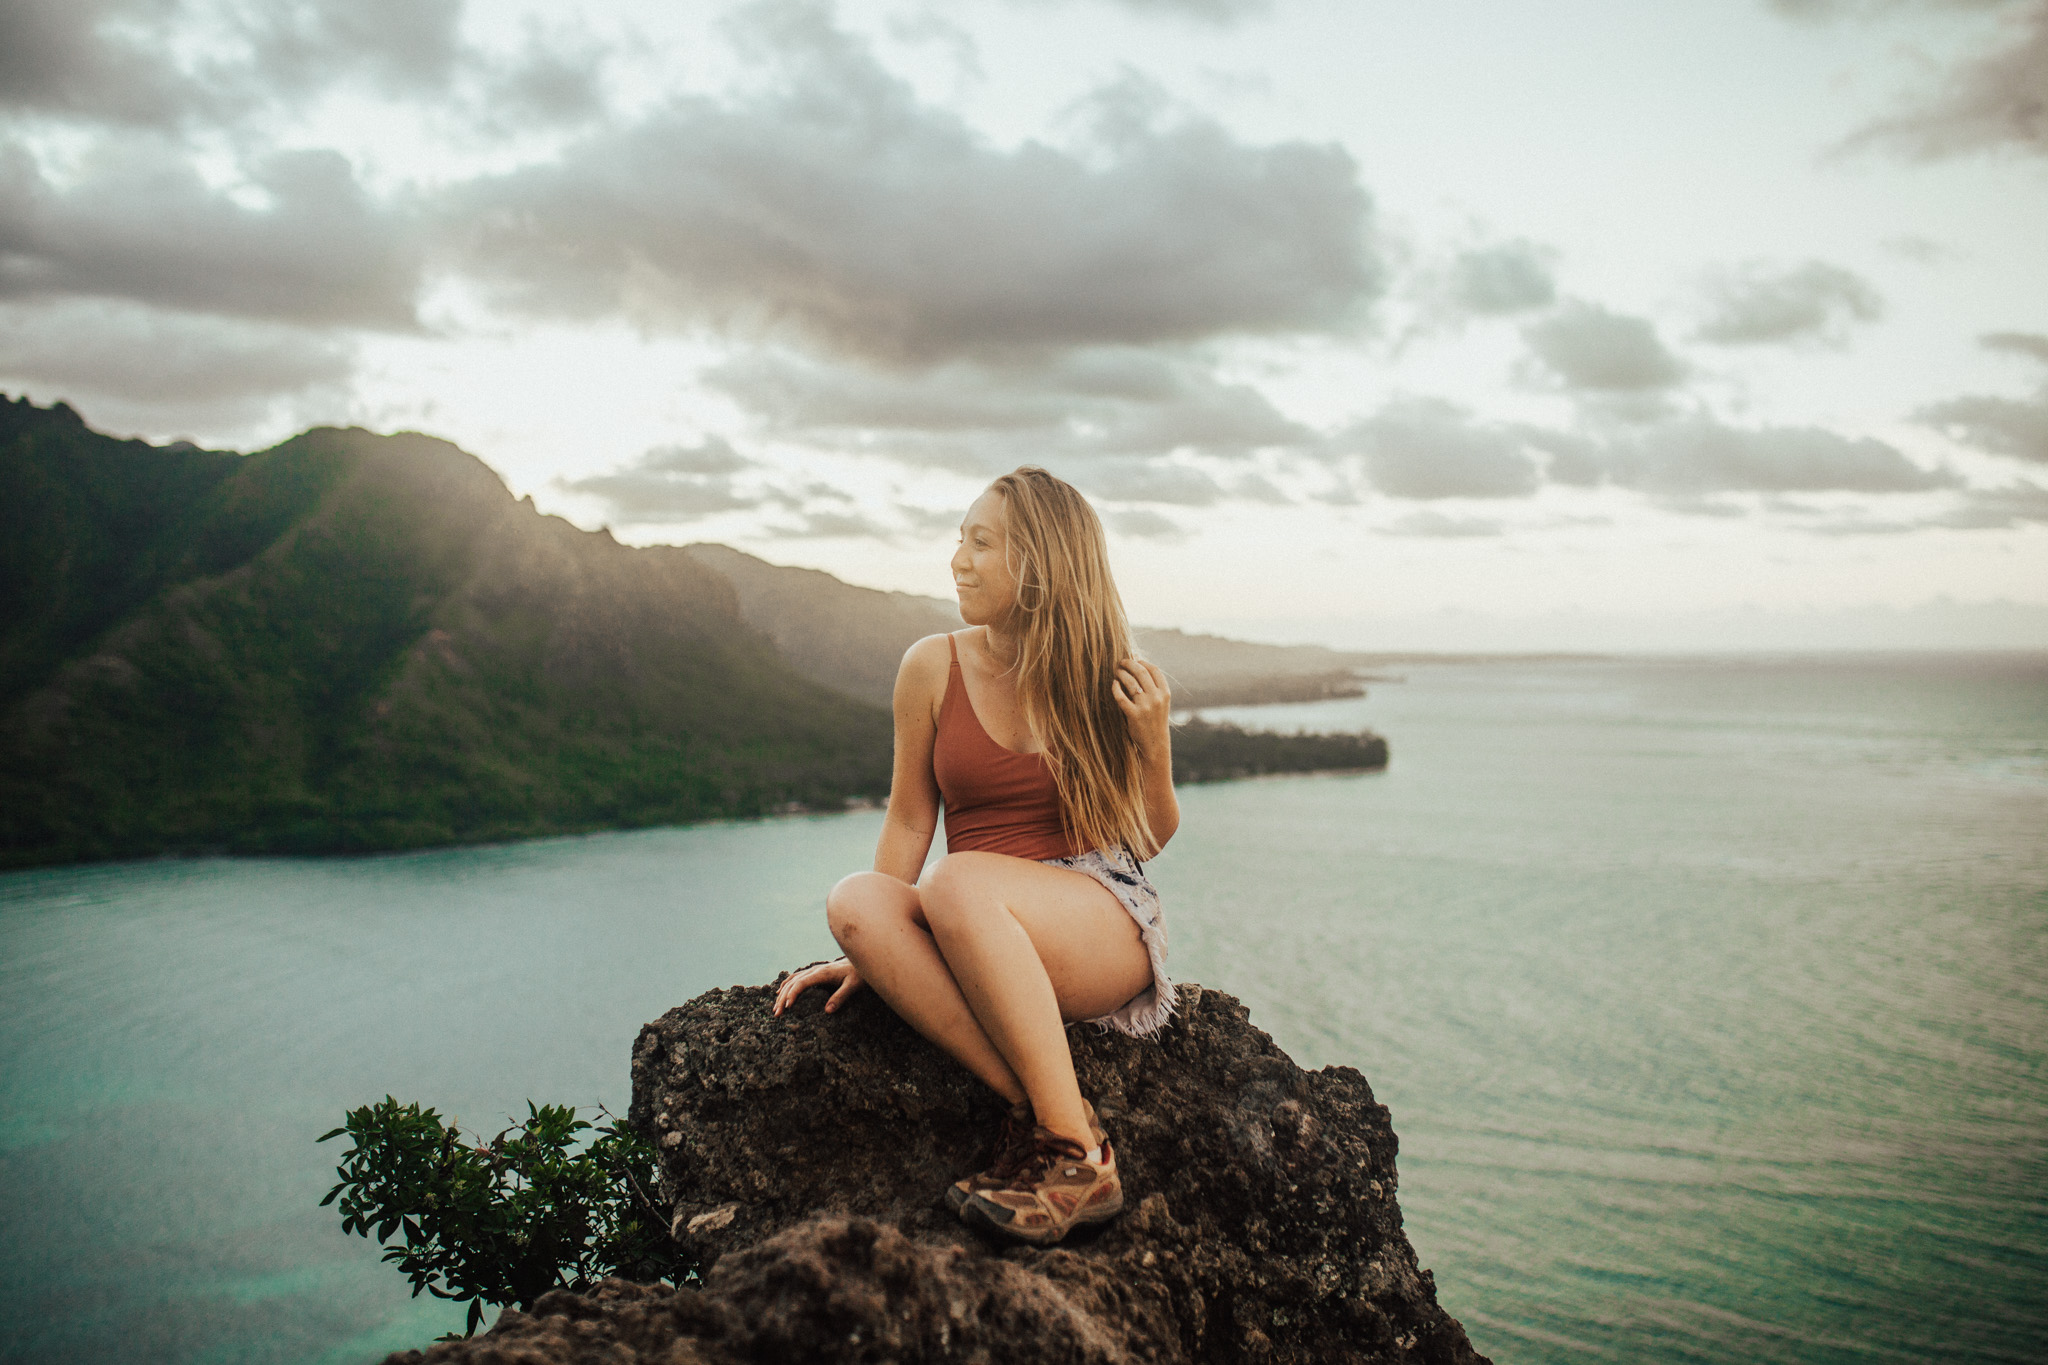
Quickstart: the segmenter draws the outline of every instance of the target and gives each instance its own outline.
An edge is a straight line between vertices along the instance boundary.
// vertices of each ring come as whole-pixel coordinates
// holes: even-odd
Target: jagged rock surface
[[[816,991],[780,1020],[769,1014],[772,987],[711,991],[643,1029],[634,1052],[632,1120],[656,1138],[677,1235],[703,1268],[702,1287],[675,1289],[608,1282],[589,1295],[548,1294],[528,1313],[507,1312],[487,1335],[394,1359],[503,1365],[545,1362],[768,1362],[772,1361],[1025,1362],[1482,1362],[1418,1265],[1396,1205],[1395,1134],[1362,1075],[1345,1066],[1308,1074],[1293,1064],[1232,997],[1182,985],[1178,1017],[1156,1042],[1078,1028],[1071,1032],[1078,1074],[1115,1143],[1128,1198],[1125,1216],[1096,1235],[1050,1250],[995,1246],[961,1226],[939,1202],[946,1183],[987,1160],[1001,1103],[866,993],[830,1017]]]

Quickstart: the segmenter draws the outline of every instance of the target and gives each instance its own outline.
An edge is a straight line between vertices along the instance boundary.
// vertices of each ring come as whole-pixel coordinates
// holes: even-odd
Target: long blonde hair
[[[1117,664],[1135,657],[1128,622],[1110,571],[1105,534],[1094,509],[1077,490],[1040,467],[1023,466],[991,483],[1004,497],[1007,555],[1019,589],[1012,627],[1018,643],[1017,692],[1024,719],[1044,746],[1070,834],[1086,849],[1128,847],[1136,858],[1150,857],[1158,850],[1145,811],[1142,768],[1136,744],[1111,690]]]

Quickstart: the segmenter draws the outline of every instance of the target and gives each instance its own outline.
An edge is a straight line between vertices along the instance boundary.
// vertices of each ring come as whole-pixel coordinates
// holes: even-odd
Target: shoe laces
[[[1008,1179],[1031,1157],[1034,1147],[1035,1126],[1028,1111],[1021,1119],[1014,1111],[1005,1114],[988,1174],[999,1179]]]
[[[1036,1187],[1053,1166],[1063,1161],[1086,1162],[1086,1148],[1043,1127],[1036,1127],[1033,1133],[1031,1147],[1020,1162],[1008,1188],[1013,1190],[1028,1191]]]

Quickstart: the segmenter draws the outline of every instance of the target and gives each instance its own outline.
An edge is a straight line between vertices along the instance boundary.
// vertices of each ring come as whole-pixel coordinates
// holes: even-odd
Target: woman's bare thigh
[[[944,856],[928,871],[918,887],[926,914],[936,898],[957,898],[970,905],[1000,904],[1022,925],[1051,981],[1063,1018],[1071,1022],[1111,1014],[1153,983],[1150,959],[1136,923],[1115,896],[1096,879],[1080,872],[1007,855],[965,851]]]

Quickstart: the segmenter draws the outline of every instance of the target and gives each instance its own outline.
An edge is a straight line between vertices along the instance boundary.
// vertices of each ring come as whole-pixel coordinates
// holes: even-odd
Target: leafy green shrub
[[[651,1197],[655,1184],[655,1150],[639,1132],[612,1121],[596,1129],[566,1106],[529,1106],[529,1117],[484,1142],[468,1140],[433,1109],[390,1098],[349,1112],[344,1125],[320,1137],[321,1143],[345,1134],[353,1141],[336,1170],[341,1179],[321,1205],[339,1200],[344,1229],[388,1246],[383,1257],[409,1276],[414,1292],[470,1303],[466,1332],[475,1333],[487,1304],[528,1309],[539,1296],[556,1288],[581,1290],[612,1274],[635,1280],[678,1279],[692,1272],[669,1235],[667,1218]],[[579,1134],[594,1132],[595,1138],[578,1151]]]

